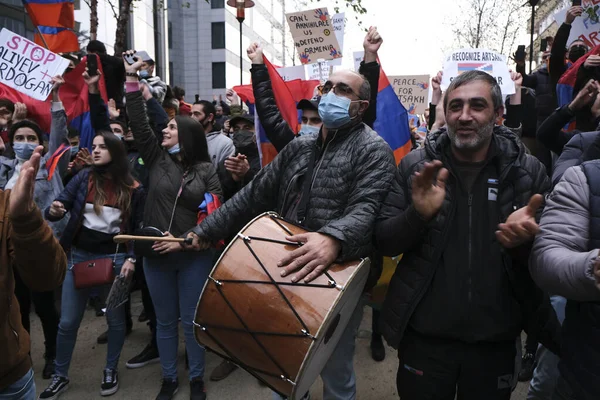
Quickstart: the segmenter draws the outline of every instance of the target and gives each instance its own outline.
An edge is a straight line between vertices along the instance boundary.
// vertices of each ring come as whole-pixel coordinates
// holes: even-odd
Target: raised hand
[[[135,57],[135,61],[134,63],[130,65],[127,61],[123,60],[125,68],[126,73],[136,73],[141,69],[143,62],[141,58],[142,57]],[[137,52],[134,50],[129,50],[123,53],[123,57],[133,55]]]
[[[600,66],[600,55],[592,54],[585,60],[584,65],[587,68],[592,68]]]
[[[119,118],[120,114],[120,110],[116,108],[116,103],[114,99],[109,99],[107,106],[108,106],[108,111],[110,119],[115,119]]]
[[[443,72],[439,71],[436,76],[432,78],[431,82],[432,92],[432,97],[431,104],[435,105],[439,104],[440,101],[442,97],[441,83],[443,78]]]
[[[84,82],[87,84],[89,93],[95,94],[99,94],[100,93],[98,84],[102,73],[98,68],[97,73],[97,74],[93,76],[90,76],[88,72],[88,68],[86,66],[86,68],[82,75]]]
[[[43,146],[37,146],[30,159],[23,164],[17,181],[11,192],[9,203],[9,213],[12,218],[17,218],[26,215],[32,211],[35,207],[33,196],[37,173],[39,169]]]
[[[415,172],[412,184],[412,201],[415,208],[419,215],[426,220],[431,220],[440,210],[444,201],[446,192],[445,187],[446,181],[449,175],[448,171],[438,159],[432,162],[424,164],[424,168],[419,172]]]
[[[535,219],[537,210],[542,206],[544,199],[542,195],[537,194],[532,196],[527,206],[521,208],[515,211],[510,215],[505,223],[499,224],[496,236],[499,242],[506,248],[513,248],[532,240],[539,231],[539,227]]]
[[[590,104],[598,93],[600,86],[597,81],[592,79],[580,90],[573,101],[568,106],[572,111],[576,111]]]
[[[581,6],[572,6],[567,12],[566,16],[565,23],[570,24],[574,21],[576,17],[581,16],[583,12],[583,7]]]
[[[378,52],[383,42],[383,40],[378,32],[377,27],[370,27],[368,32],[365,37],[363,44],[364,49],[365,53],[365,58],[367,53],[377,55]]]
[[[18,102],[14,104],[14,110],[12,118],[12,122],[13,124],[27,118],[27,106],[23,103]]]
[[[517,72],[511,71],[510,72],[512,81],[514,82],[516,90],[520,90],[522,86],[523,80],[523,78],[521,74]]]
[[[253,64],[264,64],[263,51],[261,46],[257,43],[252,43],[247,50],[247,52],[248,56],[252,63]]]

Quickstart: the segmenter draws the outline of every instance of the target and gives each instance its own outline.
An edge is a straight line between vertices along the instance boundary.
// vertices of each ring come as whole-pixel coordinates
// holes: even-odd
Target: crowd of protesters
[[[600,181],[600,47],[590,48],[580,40],[567,44],[571,23],[582,15],[582,6],[573,6],[538,69],[526,73],[523,59],[516,59],[515,94],[504,98],[494,78],[476,70],[459,75],[443,93],[441,72],[433,78],[431,104],[425,115],[410,119],[412,150],[396,167],[391,149],[375,131],[379,74],[378,52],[383,41],[376,28],[369,29],[364,41],[365,56],[358,72],[338,70],[311,97],[298,102],[300,129],[294,133],[278,106],[260,45],[248,47],[257,116],[248,114],[235,92],[187,104],[185,90],[167,85],[155,72],[155,62],[144,52],[110,56],[101,42],[89,41],[87,57],[98,57],[103,73],[82,73],[88,91],[91,122],[95,135],[90,148],[80,148],[79,132],[69,127],[59,93],[65,77],[53,77],[50,132],[46,134],[34,120],[28,119],[25,105],[0,98],[0,223],[0,260],[0,282],[7,295],[0,302],[0,399],[34,399],[36,392],[30,358],[44,357],[43,378],[50,381],[37,398],[57,400],[79,377],[69,369],[86,306],[94,303],[98,315],[106,315],[107,329],[97,340],[107,345],[99,395],[115,395],[122,383],[119,378],[119,356],[132,326],[131,303],[103,311],[108,288],[80,286],[76,264],[110,258],[115,272],[141,290],[144,309],[139,321],[149,321],[148,346],[124,364],[131,370],[159,362],[163,379],[156,400],[172,400],[179,387],[177,361],[179,323],[183,330],[191,400],[206,399],[205,349],[195,340],[193,323],[198,299],[221,248],[250,220],[264,211],[275,211],[312,232],[289,240],[304,243],[278,266],[295,281],[314,279],[333,262],[369,257],[373,261],[363,296],[322,374],[324,399],[354,400],[361,377],[354,374],[355,340],[365,300],[382,273],[383,257],[402,255],[389,284],[385,303],[373,313],[372,356],[376,362],[385,359],[383,340],[398,351],[397,392],[403,400],[452,399],[509,399],[518,380],[531,382],[527,399],[584,400],[600,399]],[[31,303],[41,320],[46,352],[28,355]],[[279,154],[263,168],[256,136],[256,119]],[[189,242],[114,243],[115,235],[128,234],[187,238]],[[572,97],[560,108],[557,86],[565,74],[577,74]],[[198,210],[209,196],[225,204],[198,223]],[[223,380],[238,367],[226,359],[209,375],[212,381]],[[61,309],[56,309],[55,289],[62,281]],[[109,100],[105,103],[99,86],[103,78]],[[39,251],[28,255],[23,249],[34,242]],[[54,157],[65,145],[70,147],[62,157]],[[528,335],[522,352],[521,331]]]

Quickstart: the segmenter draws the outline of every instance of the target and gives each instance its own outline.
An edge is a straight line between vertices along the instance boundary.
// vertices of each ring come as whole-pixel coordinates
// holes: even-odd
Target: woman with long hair
[[[197,222],[198,209],[206,192],[221,196],[221,190],[216,170],[210,160],[206,138],[201,124],[189,117],[177,116],[169,121],[168,126],[164,129],[162,143],[154,134],[149,123],[137,76],[142,64],[140,59],[131,65],[125,62],[126,76],[126,107],[136,146],[149,172],[149,191],[144,214],[145,225],[157,228],[166,235],[179,237],[195,226]],[[195,252],[183,252],[183,247],[179,243],[158,242],[152,247],[158,256],[144,258],[144,271],[157,316],[157,341],[162,369],[163,381],[157,400],[170,400],[178,390],[177,367],[178,332],[178,318],[181,317],[189,363],[189,375],[192,400],[202,400],[206,398],[204,383],[204,350],[195,340],[192,322],[199,297],[213,265],[213,251]],[[125,54],[133,55],[133,51]]]
[[[117,234],[132,232],[141,224],[144,195],[141,185],[133,179],[129,171],[125,147],[121,140],[109,132],[102,132],[97,134],[93,141],[92,150],[93,166],[81,171],[72,179],[64,190],[46,211],[46,217],[50,220],[60,220],[70,211],[70,218],[61,239],[61,243],[68,257],[68,270],[63,285],[61,314],[57,342],[56,371],[51,383],[45,391],[40,395],[39,399],[56,399],[69,387],[69,368],[80,324],[82,320],[91,288],[76,288],[75,283],[76,278],[73,268],[78,263],[101,259],[113,259],[115,276],[120,274],[128,279],[133,275],[135,264],[132,247],[125,244],[116,245],[113,239]],[[103,397],[117,393],[119,385],[117,369],[120,354],[124,343],[126,330],[125,317],[125,306],[107,310],[108,334],[107,356],[100,393]]]

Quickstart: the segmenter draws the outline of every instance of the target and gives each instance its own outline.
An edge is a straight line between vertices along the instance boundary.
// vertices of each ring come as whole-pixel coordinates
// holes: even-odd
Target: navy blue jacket
[[[91,169],[87,168],[79,172],[68,184],[64,190],[55,201],[61,202],[70,214],[70,218],[60,240],[62,246],[66,252],[69,250],[75,237],[79,231],[82,223],[82,219],[85,208],[88,191],[89,176]],[[143,226],[143,214],[145,198],[145,192],[143,186],[139,185],[133,190],[132,197],[131,211],[128,223],[125,224],[123,234],[130,233]],[[62,219],[50,215],[50,206],[45,211],[45,217],[50,221],[56,221]],[[128,246],[128,254],[134,256],[133,246]]]

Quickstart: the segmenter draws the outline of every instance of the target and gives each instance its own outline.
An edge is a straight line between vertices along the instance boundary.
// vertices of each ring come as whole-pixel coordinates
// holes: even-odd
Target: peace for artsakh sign
[[[442,91],[446,90],[454,78],[469,71],[475,70],[485,72],[493,76],[498,83],[504,96],[514,94],[515,92],[515,85],[511,78],[509,69],[506,63],[506,58],[504,55],[487,50],[481,49],[463,49],[452,52],[446,59],[443,69],[443,79],[441,85]]]
[[[326,7],[317,9],[294,13],[286,14],[286,18],[290,27],[291,32],[299,59],[302,64],[307,64],[316,63],[319,59],[332,60],[342,57],[341,49],[335,34],[333,25],[329,14]]]
[[[600,44],[600,0],[586,0],[582,2],[583,14],[575,19],[571,25],[571,29],[569,38],[567,42],[569,44],[576,40],[576,39],[584,41],[590,48]],[[565,21],[568,8],[565,8],[554,15],[555,20],[560,25]]]
[[[395,92],[403,105],[407,110],[409,114],[423,114],[428,107],[428,92],[430,77],[429,75],[417,75],[413,76],[388,76],[390,82]]]
[[[4,84],[37,100],[45,101],[52,90],[51,77],[58,75],[62,75],[68,66],[69,61],[23,37],[3,28],[0,32],[0,83]]]

